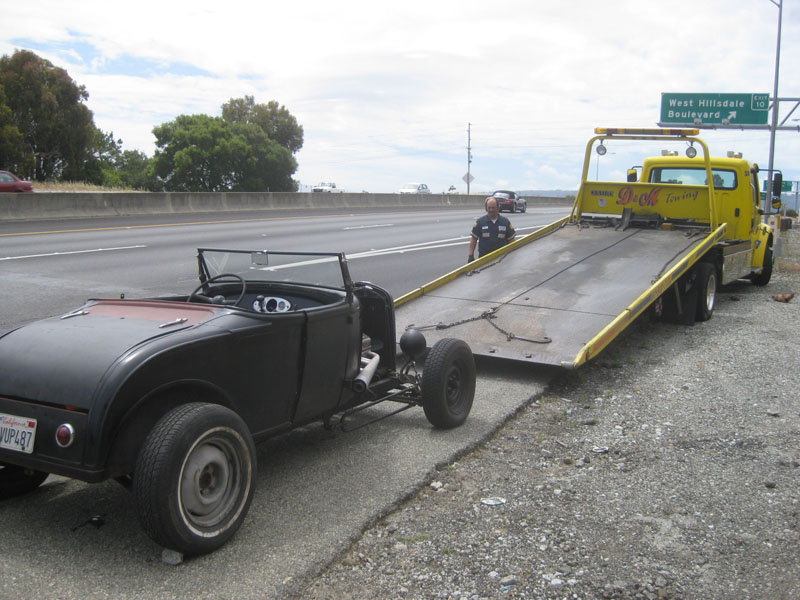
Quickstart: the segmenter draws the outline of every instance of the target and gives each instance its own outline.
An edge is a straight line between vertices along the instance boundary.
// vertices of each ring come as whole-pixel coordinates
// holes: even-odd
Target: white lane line
[[[367,251],[355,253],[345,253],[347,261],[360,258],[366,258],[391,254],[402,254],[408,252],[413,252],[460,245],[465,244],[469,238],[461,235],[460,237],[403,246],[380,249],[374,249]],[[292,268],[300,266],[330,262],[338,259],[335,257],[324,257],[304,261],[272,266],[265,266],[259,270],[274,271],[290,267]]]
[[[112,251],[145,248],[148,246],[144,245],[135,245],[135,246],[103,248],[84,250],[48,253],[42,254],[28,255],[8,257],[0,257],[0,261],[6,261],[33,258],[59,256],[79,254]]]
[[[465,244],[468,240],[468,238],[455,242],[434,244],[430,242],[426,244],[414,245],[401,247],[382,249],[376,249],[358,253],[346,254],[348,260],[353,259],[394,254],[403,254],[409,252],[414,252]]]
[[[371,250],[357,253],[346,253],[348,259],[360,258],[390,254],[410,252],[440,248],[463,244],[469,241],[469,236],[459,236],[461,237],[437,240],[415,244]],[[542,226],[534,226],[536,227],[518,228],[518,232],[524,229],[538,230]],[[522,234],[519,238],[526,237]]]
[[[359,253],[347,254],[347,259],[361,258],[396,253],[401,254],[407,252],[434,249],[458,245],[465,243],[469,240],[469,236],[460,236],[456,238],[450,238],[402,246],[379,249],[374,249]],[[18,260],[23,259],[100,252],[133,249],[146,248],[146,245],[137,245],[133,246],[105,248],[64,252],[57,252],[41,254],[10,257],[0,257],[0,261]],[[517,228],[518,232],[526,230],[538,230],[542,226],[532,226],[534,227]]]
[[[395,225],[390,223],[391,224],[377,224],[373,225],[351,226],[345,227],[342,229],[346,231],[349,230],[355,230],[366,229],[386,227],[392,227]]]

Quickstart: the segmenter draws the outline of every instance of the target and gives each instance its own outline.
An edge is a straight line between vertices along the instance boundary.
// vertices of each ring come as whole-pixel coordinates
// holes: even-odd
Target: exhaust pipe
[[[361,359],[362,367],[359,373],[353,381],[352,388],[356,393],[362,393],[367,390],[379,364],[380,358],[378,354],[371,352],[364,352]]]

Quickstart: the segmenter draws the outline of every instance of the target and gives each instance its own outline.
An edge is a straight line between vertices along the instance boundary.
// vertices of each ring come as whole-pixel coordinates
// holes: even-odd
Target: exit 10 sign
[[[661,123],[694,125],[699,120],[702,124],[761,125],[767,123],[770,104],[770,94],[746,94],[724,93],[715,94],[699,93],[662,93],[661,106]]]

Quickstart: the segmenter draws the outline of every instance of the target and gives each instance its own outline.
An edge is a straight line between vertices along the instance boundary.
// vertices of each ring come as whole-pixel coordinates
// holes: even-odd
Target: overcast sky
[[[6,3],[3,9],[0,55],[26,48],[67,70],[72,79],[87,88],[96,126],[122,140],[124,149],[138,149],[151,157],[156,149],[152,128],[184,114],[220,115],[223,102],[250,94],[258,104],[274,100],[286,107],[305,129],[295,177],[305,186],[330,180],[349,191],[392,192],[408,181],[426,182],[435,193],[453,186],[466,192],[468,126],[471,122],[473,192],[499,188],[524,189],[577,189],[586,141],[595,127],[654,126],[659,121],[662,92],[773,93],[778,9],[771,0],[405,0],[401,3],[370,0],[149,1],[42,1]],[[784,0],[779,98],[800,98],[800,0]],[[715,155],[736,149],[766,169],[769,158],[769,132],[701,131]],[[775,163],[787,179],[800,179],[800,132],[777,132]],[[624,172],[635,158],[611,150],[593,169],[608,180]],[[781,120],[795,104],[781,102]],[[786,122],[800,126],[800,108]]]

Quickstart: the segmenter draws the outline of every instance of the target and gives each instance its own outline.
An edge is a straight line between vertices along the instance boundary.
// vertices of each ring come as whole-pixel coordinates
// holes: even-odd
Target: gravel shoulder
[[[800,231],[786,232],[771,284],[761,288],[741,281],[720,290],[712,320],[691,327],[651,322],[644,317],[592,363],[576,371],[566,372],[481,446],[436,472],[425,487],[371,528],[343,555],[296,595],[308,599],[372,598],[715,599],[787,599],[800,597],[800,410],[800,295],[787,303],[772,300],[774,294],[800,292]]]

